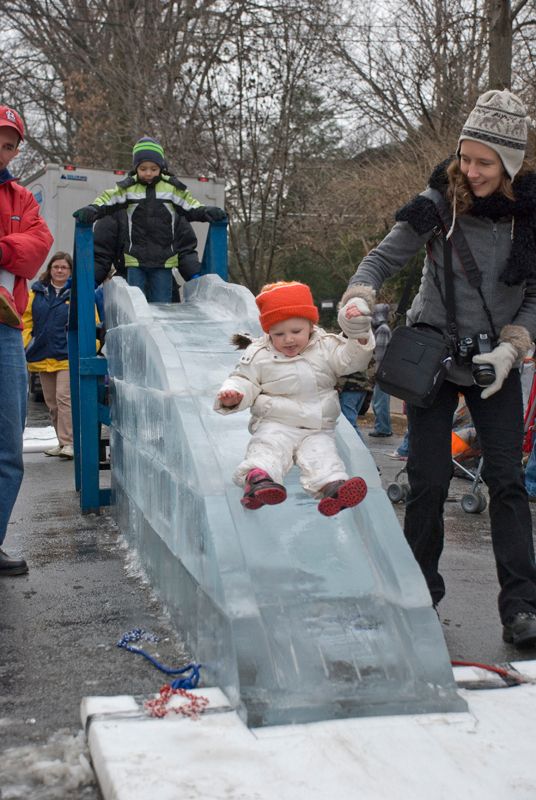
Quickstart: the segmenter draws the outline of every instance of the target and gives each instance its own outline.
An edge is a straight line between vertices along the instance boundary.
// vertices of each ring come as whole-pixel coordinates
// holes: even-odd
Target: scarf
[[[536,173],[531,172],[515,177],[513,184],[515,199],[511,200],[501,193],[496,192],[486,197],[474,197],[472,209],[467,213],[475,217],[484,217],[496,221],[507,218],[513,219],[513,237],[511,251],[504,269],[499,279],[508,286],[518,285],[530,278],[536,278]],[[435,205],[431,199],[418,195],[398,210],[395,216],[397,221],[407,221],[420,236],[439,226],[443,226]],[[429,186],[446,197],[448,186],[448,179],[446,170],[453,158],[449,158],[434,168],[429,180]]]

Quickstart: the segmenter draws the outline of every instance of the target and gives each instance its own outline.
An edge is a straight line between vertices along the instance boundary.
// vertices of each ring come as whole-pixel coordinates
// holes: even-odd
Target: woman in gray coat
[[[451,448],[451,424],[460,393],[464,395],[481,443],[484,460],[483,476],[489,488],[491,532],[500,588],[498,601],[504,640],[522,648],[536,645],[536,573],[530,511],[522,473],[523,405],[518,365],[529,350],[536,333],[536,174],[528,169],[524,158],[527,140],[526,112],[519,98],[506,90],[487,92],[480,97],[462,129],[456,155],[436,167],[425,190],[396,213],[396,224],[384,240],[362,260],[342,299],[343,308],[352,297],[363,297],[372,307],[376,290],[425,245],[427,253],[420,289],[411,309],[411,322],[425,322],[447,331],[443,254],[443,239],[459,227],[482,275],[480,289],[471,283],[454,247],[452,253],[458,346],[454,347],[454,363],[431,408],[408,406],[409,436],[408,476],[411,490],[407,501],[404,532],[427,582],[435,606],[445,595],[445,585],[438,567],[444,541],[443,511],[452,473]],[[490,364],[495,372],[486,388],[474,383],[482,364]],[[487,334],[492,343],[491,353],[478,354],[478,334]],[[447,202],[449,224],[445,227],[435,203],[443,197]]]

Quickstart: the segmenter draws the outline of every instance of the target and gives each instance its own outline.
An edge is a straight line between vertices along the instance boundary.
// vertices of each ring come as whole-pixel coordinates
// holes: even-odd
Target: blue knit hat
[[[132,154],[133,160],[133,169],[137,168],[139,164],[145,161],[150,161],[157,164],[161,169],[165,169],[167,165],[165,159],[164,149],[157,141],[150,137],[143,137],[136,142],[133,148]]]

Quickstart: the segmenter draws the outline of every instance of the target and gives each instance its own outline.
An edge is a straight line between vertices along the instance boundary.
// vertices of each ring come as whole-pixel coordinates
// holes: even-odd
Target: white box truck
[[[116,183],[126,177],[128,171],[120,170],[105,170],[85,168],[69,165],[47,164],[44,168],[26,180],[22,182],[34,195],[40,207],[40,212],[47,223],[54,238],[54,242],[51,252],[60,250],[72,253],[73,249],[75,220],[72,215],[75,210],[90,203],[103,191],[114,187]],[[224,207],[224,182],[222,178],[191,177],[177,176],[188,188],[194,197],[203,204]],[[202,258],[208,228],[207,224],[193,223],[198,240],[198,258]]]

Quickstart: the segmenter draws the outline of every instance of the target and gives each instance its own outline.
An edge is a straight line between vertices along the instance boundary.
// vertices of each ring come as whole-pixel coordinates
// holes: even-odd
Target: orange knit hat
[[[319,313],[314,303],[310,288],[305,284],[294,281],[288,282],[283,281],[265,285],[255,300],[260,311],[260,323],[263,330],[268,333],[271,327],[278,323],[294,317],[307,319],[314,323],[319,321]]]

